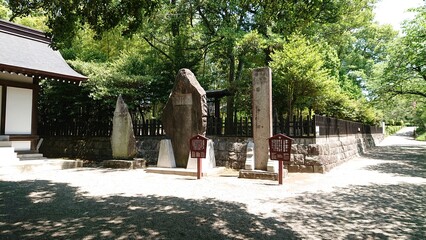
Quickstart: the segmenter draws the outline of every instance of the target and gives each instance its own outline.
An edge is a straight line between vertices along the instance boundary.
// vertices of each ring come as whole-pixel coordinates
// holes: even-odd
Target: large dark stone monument
[[[201,86],[192,72],[188,69],[181,69],[178,73],[172,91],[165,107],[163,110],[162,121],[166,135],[170,137],[172,142],[173,150],[176,162],[176,167],[186,167],[187,165],[190,150],[189,147],[189,139],[193,136],[198,134],[205,135],[207,123],[207,107],[206,92]]]
[[[111,140],[112,154],[114,159],[131,159],[136,156],[137,152],[136,147],[136,141],[133,130],[133,126],[131,116],[128,110],[128,108],[124,101],[120,95],[117,100],[113,120],[113,127],[111,136]]]

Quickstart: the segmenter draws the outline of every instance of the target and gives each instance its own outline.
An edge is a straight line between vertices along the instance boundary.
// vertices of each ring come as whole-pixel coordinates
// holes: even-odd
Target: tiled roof
[[[15,24],[6,21],[0,20],[0,71],[28,75],[26,76],[68,81],[83,81],[88,78],[73,70],[65,61],[59,52],[50,47],[51,40],[47,38],[43,32]]]

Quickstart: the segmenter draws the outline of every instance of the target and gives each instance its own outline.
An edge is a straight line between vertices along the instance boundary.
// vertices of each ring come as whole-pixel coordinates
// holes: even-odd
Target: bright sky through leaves
[[[395,30],[400,30],[400,26],[403,21],[408,19],[412,19],[415,14],[407,11],[408,9],[418,7],[426,3],[422,0],[381,0],[377,3],[375,11],[375,20],[381,24],[388,24],[392,25]]]

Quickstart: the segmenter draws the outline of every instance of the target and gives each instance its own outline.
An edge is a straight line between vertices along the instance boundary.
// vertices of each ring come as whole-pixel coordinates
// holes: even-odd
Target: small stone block
[[[128,160],[105,160],[107,161],[103,161],[102,166],[105,168],[126,168],[128,169],[132,167],[132,161]]]
[[[131,169],[146,168],[146,160],[144,159],[139,159],[135,160],[107,160],[102,162],[102,166],[105,168],[112,168]]]
[[[255,170],[240,170],[239,173],[239,178],[256,179],[266,180],[270,180],[277,181],[278,179],[278,173],[271,172],[267,171]],[[285,169],[283,169],[283,178],[286,178],[288,175],[288,171]]]
[[[325,173],[325,170],[323,166],[314,166],[316,165],[313,166],[314,172],[315,173]]]
[[[133,169],[146,169],[147,167],[147,160],[142,158],[136,158],[132,161],[134,162],[133,165]]]

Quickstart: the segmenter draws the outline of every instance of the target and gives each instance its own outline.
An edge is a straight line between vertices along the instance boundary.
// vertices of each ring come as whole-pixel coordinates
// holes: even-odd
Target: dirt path
[[[426,143],[418,143],[408,136],[413,129],[406,128],[394,136],[386,138],[382,144],[364,156],[345,163],[326,174],[290,174],[281,187],[272,181],[240,179],[233,177],[208,177],[198,180],[194,178],[170,175],[148,174],[141,170],[124,171],[99,169],[81,169],[0,175],[0,239],[66,238],[71,239],[426,239]]]

